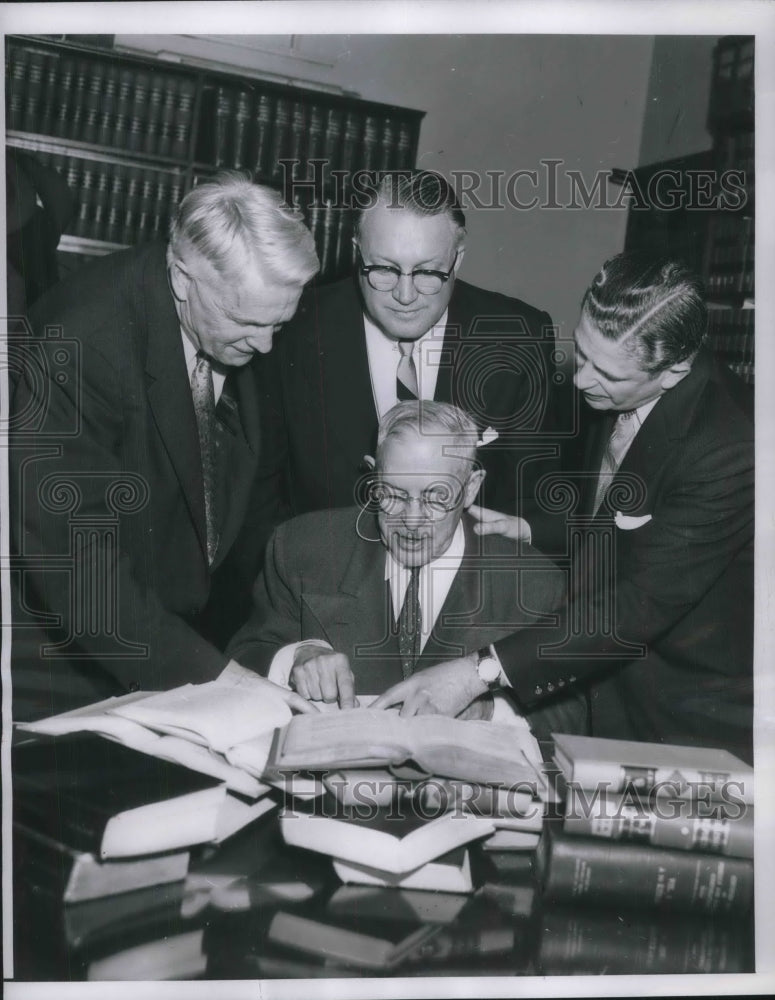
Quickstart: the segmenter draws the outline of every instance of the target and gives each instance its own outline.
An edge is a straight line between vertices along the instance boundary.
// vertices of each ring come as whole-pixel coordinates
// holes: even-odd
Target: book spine
[[[617,911],[610,914],[572,908],[554,908],[544,913],[539,950],[539,970],[543,975],[626,974],[715,974],[753,971],[745,934],[738,922],[722,922],[706,918],[667,918],[653,914],[650,918],[633,915],[623,922]]]
[[[217,89],[215,109],[214,154],[214,159],[216,167],[223,167],[229,165],[231,161],[231,152],[229,139],[233,124],[233,102],[232,95],[227,87],[220,85]]]
[[[743,814],[735,818],[722,815],[687,816],[686,811],[679,808],[671,810],[674,814],[658,813],[624,803],[611,803],[610,808],[602,810],[574,811],[566,814],[563,826],[564,833],[576,836],[590,836],[622,841],[638,841],[661,847],[704,852],[753,859],[754,835],[753,809],[749,807]]]
[[[157,150],[158,155],[167,157],[171,155],[172,142],[176,104],[177,82],[173,76],[165,75],[163,79],[163,100],[160,115]]]
[[[246,168],[248,161],[248,149],[251,109],[251,95],[248,90],[240,89],[237,94],[233,125],[232,148],[232,162],[234,168],[240,170]]]
[[[69,796],[62,789],[58,791],[54,806],[41,790],[31,789],[23,793],[19,791],[14,797],[14,821],[65,845],[75,852],[99,854],[103,835],[109,816],[96,805]]]
[[[143,142],[143,151],[148,154],[153,155],[158,153],[165,80],[164,74],[152,73],[148,98],[148,113]]]
[[[191,132],[194,101],[196,93],[196,82],[183,78],[178,82],[177,99],[174,118],[170,154],[176,158],[185,158],[187,154]]]
[[[7,85],[8,95],[8,112],[7,127],[14,130],[22,129],[23,125],[29,58],[29,52],[26,48],[14,48],[9,50],[8,66],[9,76]]]
[[[716,771],[677,767],[657,767],[644,763],[636,765],[628,764],[614,764],[591,761],[575,761],[572,772],[572,781],[574,785],[584,789],[599,789],[607,794],[630,793],[634,792],[642,796],[657,793],[672,797],[691,798],[699,794],[712,799],[723,798],[726,792],[734,801],[753,804],[754,782],[752,772]]]
[[[28,65],[22,127],[24,131],[33,132],[38,131],[39,123],[39,112],[43,88],[45,72],[45,57],[43,53],[31,52],[29,58]]]
[[[743,914],[749,910],[753,895],[753,863],[747,859],[731,858],[624,843],[613,845],[602,840],[553,834],[550,843],[543,897],[548,900],[581,901],[595,905],[613,905],[705,914]]]
[[[132,96],[134,81],[133,72],[128,69],[122,69],[119,74],[115,108],[115,118],[113,126],[113,133],[112,144],[122,149],[129,148],[129,127],[132,104]]]

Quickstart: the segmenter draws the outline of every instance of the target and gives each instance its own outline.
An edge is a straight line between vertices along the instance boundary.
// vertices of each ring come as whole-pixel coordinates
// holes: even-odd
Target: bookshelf
[[[648,197],[648,207],[634,203],[629,211],[625,248],[680,257],[702,274],[706,286],[709,308],[708,345],[735,371],[753,385],[755,372],[754,210],[755,206],[754,121],[754,38],[749,36],[728,36],[718,41],[714,51],[707,125],[714,142],[709,150],[679,159],[650,164],[632,171],[638,192],[654,192],[654,178],[661,172],[672,174],[678,207],[659,207]],[[613,170],[610,180],[617,184],[627,183],[627,171]]]
[[[29,152],[64,176],[76,199],[76,213],[58,247],[63,254],[85,258],[164,236],[178,202],[195,185],[225,167],[250,171],[256,181],[279,188],[302,209],[315,238],[321,260],[321,283],[349,273],[352,264],[351,223],[347,208],[357,172],[409,168],[415,163],[422,111],[365,101],[359,98],[129,54],[75,42],[32,36],[9,36],[6,40],[6,144]]]

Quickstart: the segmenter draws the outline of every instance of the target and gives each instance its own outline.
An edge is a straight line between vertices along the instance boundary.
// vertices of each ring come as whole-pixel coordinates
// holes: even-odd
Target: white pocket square
[[[641,527],[652,520],[652,515],[648,514],[641,516],[627,516],[618,511],[614,515],[614,520],[617,527],[623,530],[633,530]]]
[[[477,447],[482,447],[496,440],[500,434],[492,427],[487,427],[483,432],[480,440],[476,442]]]

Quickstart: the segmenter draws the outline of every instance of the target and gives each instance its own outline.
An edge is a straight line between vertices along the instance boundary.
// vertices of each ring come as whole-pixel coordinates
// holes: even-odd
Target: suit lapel
[[[710,370],[710,361],[704,354],[700,353],[695,361],[691,372],[676,386],[666,391],[647,417],[628,450],[612,482],[612,487],[616,485],[620,475],[636,477],[645,487],[646,492],[658,482],[661,470],[670,459],[672,441],[683,438],[692,418],[694,406],[708,379]],[[640,502],[634,510],[628,510],[627,514],[650,513],[651,500],[645,492]]]
[[[206,559],[207,548],[202,467],[196,420],[187,373],[179,323],[167,282],[165,266],[159,261],[162,277],[149,272],[153,262],[149,260],[144,277],[146,297],[146,327],[148,331],[146,354],[147,397],[153,419],[179,484]]]
[[[397,639],[392,635],[387,596],[388,588],[384,577],[385,561],[385,550],[380,540],[370,541],[365,539],[378,539],[376,521],[372,515],[363,514],[352,532],[353,545],[337,591],[333,593],[306,591],[301,598],[318,620],[328,641],[338,650],[362,649],[364,656],[378,653],[383,654],[388,648],[398,656]]]
[[[458,372],[457,356],[461,348],[461,342],[470,325],[471,317],[465,303],[464,286],[457,279],[449,304],[442,351],[446,363],[439,365],[434,400],[441,402],[454,403],[459,392],[453,374]]]
[[[310,351],[305,361],[307,368],[307,384],[315,395],[319,397],[321,416],[325,422],[327,439],[336,442],[345,456],[357,456],[356,463],[374,448],[378,419],[372,391],[361,304],[354,282],[344,285],[335,307],[336,321],[328,325],[315,325],[317,351]],[[357,463],[352,473],[355,480],[358,470]]]

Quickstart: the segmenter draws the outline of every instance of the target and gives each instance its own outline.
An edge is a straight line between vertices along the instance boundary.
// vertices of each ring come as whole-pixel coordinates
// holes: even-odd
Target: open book
[[[255,776],[262,768],[251,774],[231,762],[232,747],[250,740],[255,763],[263,752],[266,761],[274,731],[291,720],[291,712],[284,699],[246,681],[237,682],[218,680],[201,684],[187,684],[169,691],[157,693],[140,692],[108,699],[92,705],[35,722],[17,724],[18,729],[39,734],[54,735],[85,731],[95,732],[132,748],[159,758],[176,762],[224,781],[231,790],[255,798],[267,791],[269,787]]]
[[[400,717],[396,712],[363,708],[340,713],[296,716],[276,734],[267,766],[267,774],[302,769],[323,769],[396,765],[411,761],[429,774],[483,783],[495,783],[539,791],[544,787],[544,778],[523,749],[520,729],[484,721],[467,721],[439,716]]]

